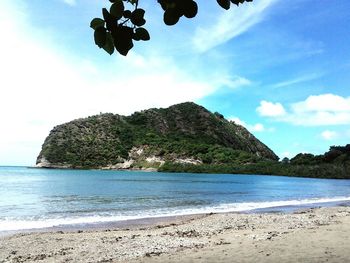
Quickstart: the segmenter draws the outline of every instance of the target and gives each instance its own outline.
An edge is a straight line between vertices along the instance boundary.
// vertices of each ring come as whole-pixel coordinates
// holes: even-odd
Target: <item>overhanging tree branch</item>
[[[146,41],[150,40],[150,36],[147,30],[143,27],[147,21],[144,18],[145,10],[141,8],[138,8],[139,0],[108,0],[111,4],[109,10],[105,8],[102,9],[103,18],[95,18],[91,21],[90,26],[94,31],[94,36],[95,44],[100,48],[102,48],[111,55],[117,50],[122,55],[126,56],[133,47],[134,45],[133,41]],[[198,12],[198,4],[193,0],[157,0],[164,12],[163,19],[164,23],[169,26],[175,25],[181,17],[192,18],[196,16]],[[251,2],[254,0],[217,0],[217,3],[223,8],[227,10],[231,7],[231,3],[237,5],[242,4],[245,2]],[[131,7],[128,9],[125,7]]]

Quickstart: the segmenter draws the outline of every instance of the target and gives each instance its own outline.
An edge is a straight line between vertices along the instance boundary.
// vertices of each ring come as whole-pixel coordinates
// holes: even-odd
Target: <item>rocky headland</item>
[[[44,168],[104,169],[114,169],[175,172],[252,174],[300,176],[306,177],[329,178],[350,178],[350,144],[343,146],[331,146],[329,151],[321,155],[300,153],[290,160],[286,158],[280,161],[278,157],[270,148],[260,141],[244,127],[232,121],[226,120],[223,115],[217,112],[213,113],[201,106],[191,102],[174,105],[168,108],[150,109],[135,113],[129,116],[124,116],[108,113],[75,120],[54,127],[45,141],[38,157],[36,166]]]

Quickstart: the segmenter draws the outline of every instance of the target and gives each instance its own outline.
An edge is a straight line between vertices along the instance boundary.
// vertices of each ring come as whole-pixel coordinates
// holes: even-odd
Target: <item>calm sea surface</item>
[[[17,230],[79,224],[96,223],[161,216],[181,215],[197,213],[235,211],[248,211],[254,209],[284,206],[297,206],[314,203],[321,205],[327,202],[336,202],[350,201],[350,180],[332,180],[250,175],[202,174],[177,174],[141,172],[82,170],[58,170],[36,169],[20,167],[0,167],[0,231]]]

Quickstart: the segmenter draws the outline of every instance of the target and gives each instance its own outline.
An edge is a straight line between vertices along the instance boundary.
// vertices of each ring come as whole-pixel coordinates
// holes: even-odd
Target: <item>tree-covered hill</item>
[[[238,164],[256,163],[265,160],[278,160],[277,156],[265,145],[257,139],[243,127],[227,120],[220,113],[211,113],[203,107],[191,102],[175,105],[165,109],[151,109],[135,113],[130,116],[123,116],[112,114],[102,114],[72,121],[55,127],[46,139],[37,160],[37,165],[41,167],[100,168],[158,168],[165,163],[180,163],[217,165],[233,163]]]
[[[139,169],[149,169],[168,172],[221,173],[256,174],[295,176],[326,178],[350,178],[350,145],[343,146],[332,146],[329,151],[322,155],[299,154],[290,160],[286,158],[279,162],[277,156],[265,145],[256,138],[245,128],[231,121],[226,120],[220,113],[212,113],[203,107],[196,104],[188,102],[161,109],[150,109],[135,113],[129,116],[124,116],[108,113],[75,120],[55,127],[46,139],[37,160],[37,167],[58,168]]]

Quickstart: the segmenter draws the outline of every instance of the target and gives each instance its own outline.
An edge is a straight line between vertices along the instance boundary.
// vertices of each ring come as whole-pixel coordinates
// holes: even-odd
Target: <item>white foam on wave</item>
[[[72,226],[82,224],[93,224],[113,222],[130,220],[172,216],[176,216],[196,214],[231,212],[240,212],[277,207],[294,206],[339,202],[350,201],[350,197],[335,197],[333,198],[305,199],[299,200],[273,201],[259,202],[254,202],[234,203],[222,204],[215,206],[210,206],[199,208],[193,208],[173,210],[165,209],[152,210],[142,211],[140,214],[128,215],[90,216],[74,218],[54,218],[38,220],[18,220],[8,219],[0,220],[0,232],[7,231],[14,231],[36,229],[65,226]]]

